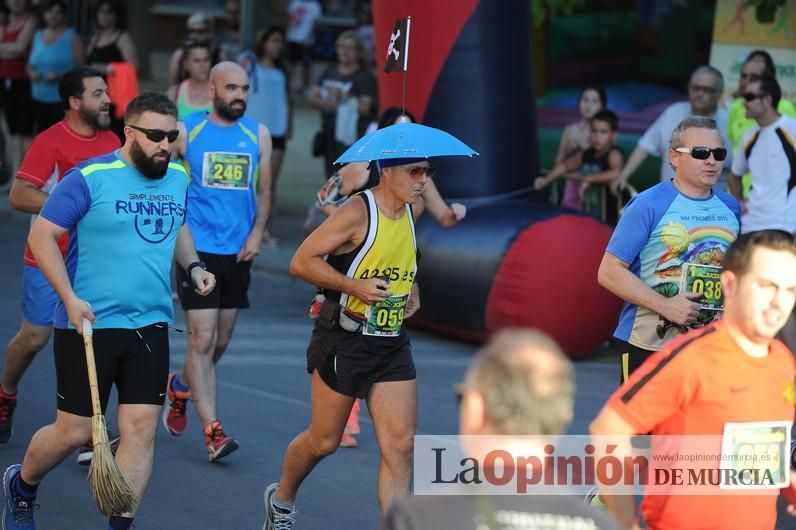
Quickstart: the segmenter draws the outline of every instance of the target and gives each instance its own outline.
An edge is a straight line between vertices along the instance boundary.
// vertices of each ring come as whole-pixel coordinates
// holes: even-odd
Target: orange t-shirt
[[[772,340],[767,358],[755,358],[745,354],[727,333],[724,324],[720,321],[706,328],[695,330],[675,340],[664,349],[652,355],[609,399],[608,405],[640,433],[650,433],[654,435],[723,435],[726,424],[775,421],[792,423],[794,418],[793,388],[796,371],[793,355],[780,341]],[[776,505],[778,490],[773,488],[770,495],[718,495],[714,496],[662,495],[646,495],[640,507],[651,530],[678,529],[701,530],[772,530],[776,524]]]

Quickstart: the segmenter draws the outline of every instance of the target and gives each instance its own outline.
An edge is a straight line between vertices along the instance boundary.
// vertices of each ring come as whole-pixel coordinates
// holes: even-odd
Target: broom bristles
[[[137,503],[136,495],[125,479],[117,465],[109,444],[104,416],[100,414],[92,416],[92,432],[93,454],[88,476],[91,485],[94,498],[99,510],[107,516],[124,514],[132,512]]]

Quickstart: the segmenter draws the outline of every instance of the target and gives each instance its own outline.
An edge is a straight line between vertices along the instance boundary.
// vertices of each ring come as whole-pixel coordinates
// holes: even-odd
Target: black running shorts
[[[177,271],[178,293],[183,310],[204,309],[244,309],[249,307],[249,302],[247,294],[250,284],[250,270],[252,262],[236,262],[236,255],[222,255],[199,252],[199,259],[205,263],[208,270],[215,275],[216,285],[213,291],[206,296],[202,296],[195,292],[193,284],[186,271],[178,265],[176,267]]]
[[[620,384],[623,384],[627,379],[648,357],[652,355],[655,351],[644,349],[623,341],[616,339],[614,341],[619,354],[620,364]]]
[[[169,366],[169,353],[168,328],[164,322],[137,329],[95,329],[93,333],[93,345],[100,398],[103,414],[106,409],[112,385],[116,386],[120,404],[142,404],[163,405]],[[93,416],[83,337],[74,330],[54,329],[54,351],[57,385],[57,409],[84,417]]]
[[[366,397],[373,385],[382,382],[406,381],[416,379],[416,373],[412,355],[411,343],[405,331],[398,337],[393,338],[375,337],[366,337],[361,334],[344,331],[338,327],[331,331],[324,329],[316,322],[307,352],[307,369],[310,374],[316,369],[323,381],[331,388],[337,392],[348,396],[362,398]]]

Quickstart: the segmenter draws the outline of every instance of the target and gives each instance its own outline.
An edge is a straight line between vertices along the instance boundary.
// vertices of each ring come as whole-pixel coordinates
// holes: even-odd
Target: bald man
[[[248,74],[236,63],[221,62],[211,69],[208,89],[213,105],[212,112],[199,112],[189,115],[179,124],[180,132],[177,149],[190,168],[190,181],[187,197],[187,222],[193,233],[201,262],[195,265],[215,273],[218,286],[210,297],[196,296],[188,271],[178,270],[178,291],[190,332],[185,362],[179,373],[170,374],[167,387],[168,406],[163,410],[163,424],[172,436],[181,436],[187,424],[186,401],[192,399],[203,426],[209,461],[214,462],[236,450],[239,443],[226,434],[216,412],[216,386],[215,367],[230,342],[239,310],[250,307],[247,295],[252,262],[260,252],[263,235],[270,211],[271,167],[271,135],[265,126],[245,116],[249,86]]]

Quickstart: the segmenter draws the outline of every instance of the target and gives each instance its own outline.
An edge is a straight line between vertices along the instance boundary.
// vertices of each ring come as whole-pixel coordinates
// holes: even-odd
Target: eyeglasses
[[[701,146],[697,146],[695,147],[681,147],[673,148],[674,151],[681,153],[690,153],[691,157],[698,160],[705,160],[709,158],[712,152],[715,161],[723,161],[727,155],[727,148],[712,148]]]
[[[130,124],[125,125],[133,129],[144,133],[148,140],[156,143],[161,142],[166,138],[170,144],[176,141],[179,135],[179,130],[166,131],[158,129],[149,129],[140,127]]]
[[[702,85],[698,85],[694,84],[689,86],[690,91],[699,92],[705,93],[710,95],[718,93],[718,89],[713,87]]]
[[[202,28],[187,28],[187,33],[200,33],[204,34],[209,32],[209,29],[204,27],[200,27]]]
[[[767,94],[759,93],[745,93],[741,95],[745,101],[750,102],[763,97]]]
[[[423,176],[427,178],[433,178],[437,172],[437,168],[434,166],[412,166],[414,167],[407,168],[406,171],[413,179],[417,179]]]

